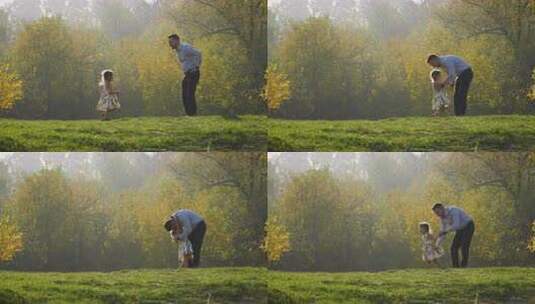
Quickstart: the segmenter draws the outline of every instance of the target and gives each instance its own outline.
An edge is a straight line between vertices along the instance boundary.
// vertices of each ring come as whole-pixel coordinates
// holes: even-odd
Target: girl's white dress
[[[434,236],[430,233],[422,235],[422,247],[423,253],[422,257],[423,261],[428,262],[436,260],[440,258],[444,255],[444,251],[441,246],[443,238],[439,238],[435,240]]]
[[[193,250],[191,242],[188,240],[184,241],[180,241],[179,245],[178,256],[180,262],[182,263],[183,259],[184,261],[184,256],[189,255],[193,255]]]
[[[117,110],[121,108],[117,94],[110,94],[106,88],[104,84],[99,84],[100,94],[100,99],[97,105],[97,111],[102,112],[109,112]]]
[[[448,109],[450,105],[450,100],[448,96],[446,87],[442,87],[441,89],[437,89],[435,86],[436,81],[433,79],[432,74],[437,71],[441,71],[434,68],[431,72],[430,76],[432,87],[433,93],[432,108],[433,112],[437,112],[443,109]]]
[[[450,104],[450,101],[445,87],[441,89],[437,90],[434,85],[434,82],[433,85],[433,94],[432,109],[435,113],[443,109],[448,109]]]

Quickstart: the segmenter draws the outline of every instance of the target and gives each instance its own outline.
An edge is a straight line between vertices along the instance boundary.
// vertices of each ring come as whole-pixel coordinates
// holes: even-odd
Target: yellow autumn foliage
[[[2,218],[4,219],[0,219],[0,262],[4,262],[12,260],[16,253],[22,250],[22,235],[14,225],[6,218]]]
[[[284,102],[290,98],[291,94],[291,85],[287,75],[279,71],[275,65],[270,65],[267,70],[265,77],[266,83],[263,91],[262,96],[266,102],[268,109],[271,111],[279,109]]]
[[[22,82],[15,73],[10,72],[8,65],[0,65],[0,110],[8,110],[12,108],[16,102],[22,99],[23,93],[22,86]]]
[[[280,260],[284,254],[290,250],[290,237],[289,233],[285,227],[279,223],[276,217],[270,217],[267,222],[265,227],[266,235],[263,243],[262,248],[266,254],[269,262],[276,262]]]

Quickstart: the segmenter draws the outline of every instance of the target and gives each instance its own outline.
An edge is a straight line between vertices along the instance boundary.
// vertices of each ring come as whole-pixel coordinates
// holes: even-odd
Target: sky
[[[11,3],[15,0],[0,0],[0,6],[4,6],[6,4]],[[144,0],[147,2],[152,2],[155,0]],[[272,0],[274,1],[278,1],[280,0]],[[273,1],[271,0],[269,0],[271,1]]]

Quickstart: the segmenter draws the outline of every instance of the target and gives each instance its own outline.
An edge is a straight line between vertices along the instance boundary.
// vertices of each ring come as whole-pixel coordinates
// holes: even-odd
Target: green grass
[[[269,123],[269,151],[348,151],[352,152],[365,151],[476,151],[523,151],[535,149],[535,116],[504,116],[450,117],[441,118],[423,117],[399,118],[374,121],[363,120],[347,121],[295,121],[272,119]]]
[[[160,304],[180,303],[188,304],[205,303],[209,304],[224,303],[248,304],[253,303],[288,304],[365,303],[475,303],[476,296],[482,303],[535,303],[535,268],[488,268],[457,270],[421,269],[391,271],[375,273],[360,272],[346,273],[307,273],[269,272],[261,268],[207,268],[191,270],[150,270],[122,271],[107,273],[90,272],[82,273],[37,273],[0,271],[0,304],[35,303],[112,303],[116,304],[131,303]]]
[[[0,151],[56,151],[60,152],[71,151],[205,151],[209,150],[220,151],[238,150],[243,151],[265,151],[267,147],[267,118],[260,116],[244,116],[236,120],[232,120],[217,116],[203,116],[192,118],[185,117],[133,118],[126,118],[103,122],[99,120],[57,121],[36,121],[0,119]]]
[[[384,272],[376,273],[342,273],[338,274],[326,273],[288,273],[280,272],[270,273],[269,288],[271,295],[277,295],[278,303],[314,303],[318,304],[335,303],[443,303],[451,304],[476,303],[476,294],[480,303],[535,303],[535,268],[485,268],[487,269],[445,270],[432,270],[428,269]]]
[[[165,304],[178,303],[182,304],[211,303],[241,303],[245,304],[265,303],[267,298],[267,285],[263,279],[266,271],[258,268],[213,268],[215,269],[177,270],[155,270],[123,271],[108,273],[42,273],[0,272],[0,304],[8,303],[12,304],[23,303],[97,303],[104,303],[117,304],[126,303]]]

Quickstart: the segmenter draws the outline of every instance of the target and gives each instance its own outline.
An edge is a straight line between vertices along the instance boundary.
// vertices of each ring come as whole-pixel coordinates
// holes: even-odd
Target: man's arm
[[[440,225],[440,229],[438,237],[439,239],[444,236],[449,232],[448,229],[448,228],[444,220],[441,220]]]

